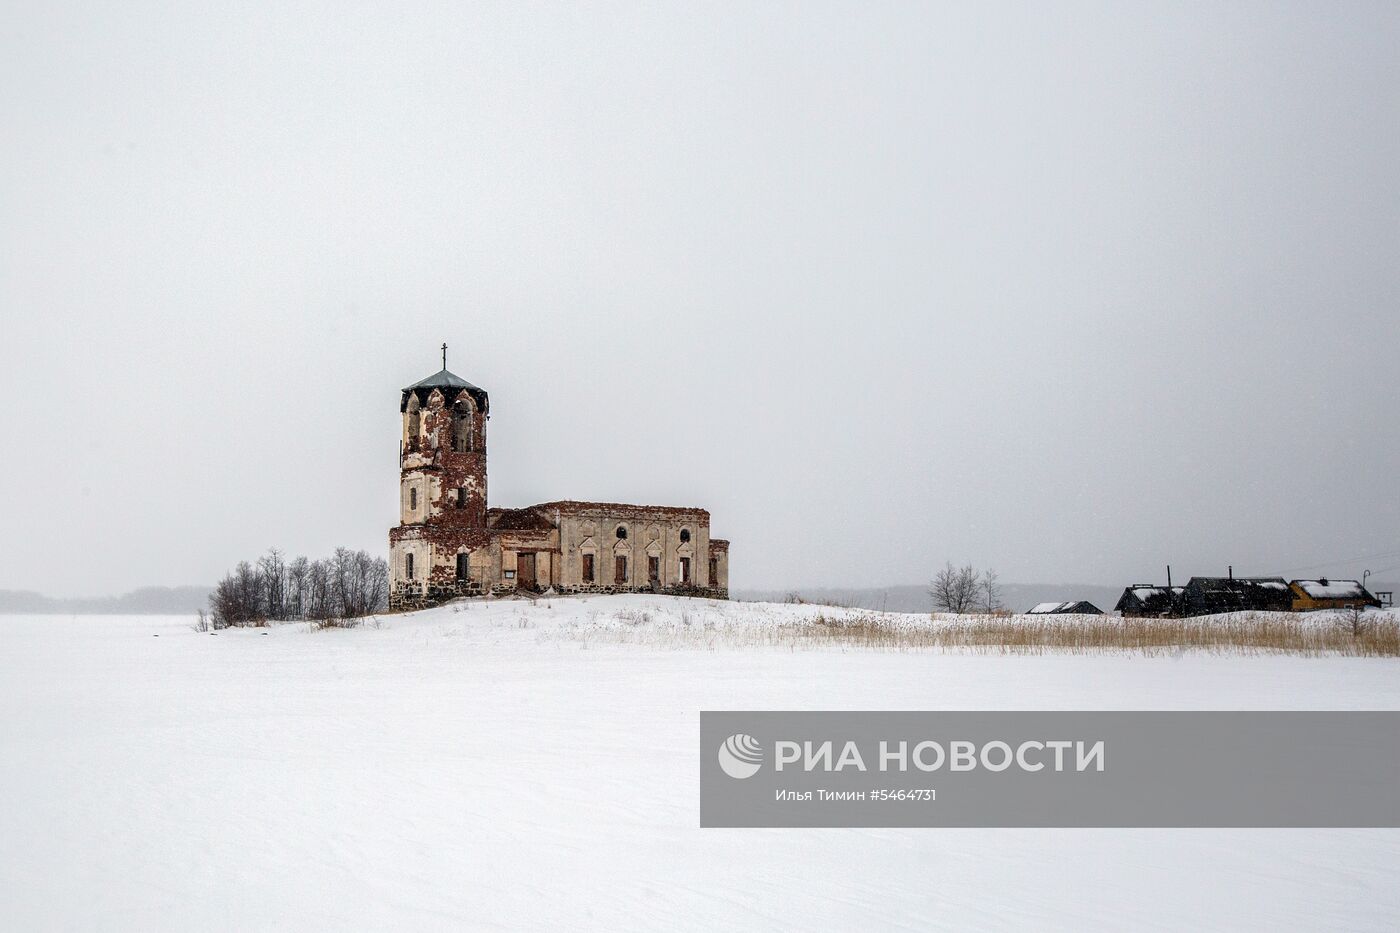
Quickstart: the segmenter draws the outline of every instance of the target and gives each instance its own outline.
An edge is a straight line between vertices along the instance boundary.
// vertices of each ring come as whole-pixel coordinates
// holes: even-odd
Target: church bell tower
[[[486,536],[487,487],[486,422],[490,414],[488,393],[447,370],[445,343],[442,370],[401,390],[402,433],[400,440],[400,522],[390,533],[393,590],[407,594],[431,595],[436,591],[457,589],[456,584],[465,578],[465,556]]]

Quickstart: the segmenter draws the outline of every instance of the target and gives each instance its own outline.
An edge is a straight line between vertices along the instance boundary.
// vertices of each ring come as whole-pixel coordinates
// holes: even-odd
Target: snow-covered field
[[[804,616],[812,608],[731,606],[648,597],[601,597],[536,603],[501,601],[385,618],[379,628],[312,632],[305,625],[199,634],[182,617],[0,617],[0,923],[7,929],[667,929],[1392,929],[1400,912],[1400,830],[700,830],[697,823],[699,709],[1400,709],[1400,659],[1085,655],[1010,656],[815,648],[703,648],[673,636],[674,627]]]

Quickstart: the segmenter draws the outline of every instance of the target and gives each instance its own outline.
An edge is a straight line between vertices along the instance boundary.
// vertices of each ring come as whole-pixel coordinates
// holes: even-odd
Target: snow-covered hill
[[[1386,929],[1400,913],[1400,831],[704,830],[697,828],[697,738],[699,709],[1400,709],[1400,662],[1395,659],[1099,655],[1018,656],[744,646],[742,638],[709,643],[674,635],[695,628],[738,630],[821,614],[819,607],[727,604],[644,597],[478,602],[385,619],[358,630],[311,631],[307,625],[196,634],[185,617],[0,617],[0,866],[0,899],[8,928],[658,929],[1279,928]]]

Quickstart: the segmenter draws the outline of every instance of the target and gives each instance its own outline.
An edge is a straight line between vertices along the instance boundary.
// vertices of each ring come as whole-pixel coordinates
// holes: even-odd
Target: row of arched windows
[[[628,538],[628,529],[626,525],[621,524],[617,526],[616,533],[617,540],[624,540]],[[679,535],[679,541],[683,544],[691,542],[691,531],[687,528],[681,528]]]
[[[450,444],[452,450],[456,452],[471,452],[474,448],[474,413],[469,401],[461,399],[453,407]],[[416,446],[421,430],[421,406],[417,396],[413,395],[409,399],[406,409],[406,428],[409,445]]]

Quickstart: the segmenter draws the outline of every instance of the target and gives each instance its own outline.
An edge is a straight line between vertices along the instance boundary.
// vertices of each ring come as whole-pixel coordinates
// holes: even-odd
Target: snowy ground
[[[1266,657],[1010,656],[849,650],[697,649],[664,637],[683,613],[700,626],[738,613],[807,614],[808,607],[729,608],[648,597],[608,597],[527,605],[510,600],[387,618],[379,629],[313,632],[301,625],[200,635],[176,617],[0,617],[0,909],[5,929],[463,928],[650,929],[1392,929],[1400,910],[1400,831],[1014,830],[700,830],[697,826],[697,734],[699,709],[1400,709],[1400,660]],[[608,639],[608,630],[658,628],[657,646]]]

